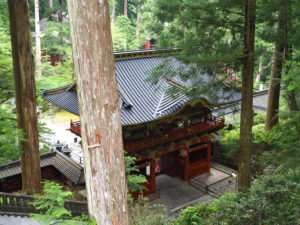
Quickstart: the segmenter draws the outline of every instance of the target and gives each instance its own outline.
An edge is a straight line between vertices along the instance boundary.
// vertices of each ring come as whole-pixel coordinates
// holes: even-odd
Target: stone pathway
[[[166,206],[168,218],[173,219],[179,216],[181,210],[189,206],[192,206],[202,202],[208,202],[213,201],[225,193],[231,192],[235,192],[236,182],[236,177],[237,171],[227,167],[214,162],[212,162],[211,172],[194,178],[199,180],[203,186],[197,188],[197,186],[191,185],[193,179],[191,179],[190,183],[184,181],[179,178],[175,177],[171,177],[164,174],[157,176],[156,181],[156,186],[158,194],[155,200],[150,201],[154,204],[162,204]]]
[[[58,141],[62,144],[64,145],[68,145],[68,148],[72,149],[71,154],[71,158],[75,161],[79,163],[82,162],[83,158],[83,154],[82,149],[79,143],[81,139],[81,138],[67,130],[70,126],[70,120],[75,116],[71,114],[66,112],[65,113],[64,117],[60,117],[60,115],[52,116],[44,115],[41,119],[40,117],[39,122],[45,123],[47,128],[51,129],[54,134],[46,136],[50,139],[50,142],[54,144]],[[75,137],[77,140],[76,144],[74,141]]]

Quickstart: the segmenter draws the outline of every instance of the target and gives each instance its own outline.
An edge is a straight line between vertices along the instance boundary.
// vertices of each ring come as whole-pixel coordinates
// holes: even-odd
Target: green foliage
[[[192,0],[180,1],[157,0],[158,10],[155,12],[157,17],[165,27],[159,36],[160,45],[163,47],[180,47],[183,49],[185,62],[196,63],[203,71],[217,73],[219,76],[224,73],[224,68],[230,68],[239,71],[241,66],[239,58],[242,56],[243,34],[243,17],[244,3],[240,1],[194,1]]]
[[[149,202],[146,198],[139,198],[139,199],[129,204],[129,224],[134,225],[165,225],[169,224],[169,221],[167,221],[164,215],[165,209],[163,205],[154,205]]]
[[[13,112],[13,110],[12,106],[6,104],[6,105],[2,104],[1,106],[0,104],[0,164],[7,162],[11,160],[16,160],[20,157],[19,145],[18,145],[20,141],[24,139],[24,134],[21,130],[17,128],[17,121],[16,116]]]
[[[0,45],[0,103],[1,103],[12,97],[13,97],[14,93],[13,80],[13,76],[12,59],[11,52],[10,37],[7,31],[7,28],[2,28],[0,24],[0,36],[1,40]]]
[[[125,170],[127,182],[128,191],[131,192],[142,191],[144,188],[145,187],[139,184],[143,183],[147,182],[146,178],[143,175],[139,174],[139,170],[134,166],[135,161],[135,157],[125,156],[125,160],[126,168]]]
[[[19,145],[20,141],[24,140],[24,132],[17,128],[17,120],[16,115],[12,106],[8,104],[0,104],[0,164],[19,159],[20,155],[20,147]],[[40,147],[43,146],[40,150],[41,154],[42,153],[48,152],[50,148],[50,140],[48,136],[53,133],[50,129],[45,126],[45,124],[39,123],[38,125],[39,135]]]
[[[260,124],[256,125],[255,124],[252,128],[252,142],[258,144],[262,144],[267,143],[265,144],[269,143],[269,134],[265,129],[265,124],[263,123]]]
[[[52,141],[50,136],[54,134],[53,131],[46,126],[46,123],[42,123],[38,122],[39,141],[40,146],[39,144],[40,150],[39,148],[40,154],[42,154],[50,151],[50,146],[51,148]]]
[[[41,95],[43,91],[42,90],[55,88],[70,84],[71,82],[75,81],[74,74],[73,62],[70,60],[68,60],[63,63],[65,64],[58,63],[58,65],[56,66],[52,66],[47,62],[43,62],[42,67],[43,72],[43,76],[40,78],[36,78],[36,83],[38,98],[38,105],[46,107],[44,104],[48,104],[42,99]]]
[[[66,191],[62,191],[62,186],[59,184],[55,182],[50,182],[46,181],[48,182],[44,182],[44,194],[42,195],[34,195],[35,201],[31,203],[29,203],[33,206],[39,211],[44,211],[46,216],[51,217],[55,219],[57,219],[68,216],[71,216],[71,214],[68,210],[64,208],[65,201],[66,199],[71,197],[72,196],[72,192]]]
[[[135,28],[130,19],[124,16],[118,16],[115,23],[112,27],[113,46],[115,51],[128,50],[133,50],[137,49],[136,36],[136,32]]]
[[[176,225],[201,224],[213,225],[218,224],[230,225],[253,224],[276,225],[299,224],[300,202],[300,185],[299,181],[300,177],[300,169],[283,174],[276,174],[260,177],[247,192],[241,192],[230,194],[226,194],[214,202],[209,204],[201,204],[194,207],[189,207],[182,212],[182,216],[177,219],[175,223]]]
[[[288,72],[285,70],[283,74],[283,80],[284,88],[288,91],[295,91],[299,92],[300,86],[299,68],[300,66],[300,53],[299,49],[295,49],[293,53],[294,53],[293,60],[289,60],[285,61],[285,66],[290,68]]]
[[[141,33],[139,39],[139,44],[144,44],[147,39],[151,38],[156,39],[158,38],[158,34],[162,31],[164,27],[163,25],[158,19],[155,15],[155,14],[158,10],[157,4],[157,0],[147,0],[143,6],[141,8],[141,15],[140,13],[141,25],[140,24]]]
[[[69,23],[65,23],[54,21],[49,21],[47,25],[47,29],[42,32],[44,36],[41,40],[42,47],[44,51],[46,51],[48,55],[59,55],[62,60],[66,58],[71,56],[72,52],[71,48],[70,31],[70,25]]]
[[[238,124],[235,124],[233,128],[229,130],[225,128],[219,132],[222,137],[222,139],[218,142],[220,145],[223,156],[228,159],[236,159],[239,146],[240,128]],[[259,144],[263,144],[271,142],[269,140],[268,134],[265,130],[264,126],[265,118],[265,114],[259,113],[254,118],[252,130],[252,139],[253,143]]]
[[[39,78],[36,79],[37,90],[39,93],[42,89],[46,89],[57,88],[57,87],[65,85],[70,84],[70,82],[74,81],[74,76],[73,63],[70,61],[66,61],[63,65],[59,62],[57,66],[52,66],[47,63],[43,63],[43,77]]]
[[[300,112],[288,112],[284,113],[281,113],[281,119],[280,123],[271,130],[268,137],[268,141],[272,148],[272,151],[266,152],[264,156],[264,160],[268,163],[274,163],[286,169],[289,168],[295,168],[299,167],[300,163],[300,120]]]
[[[51,222],[55,221],[55,224],[76,225],[82,224],[91,225],[95,225],[95,221],[90,221],[87,215],[83,215],[80,217],[72,217],[71,212],[67,210],[64,206],[66,200],[72,198],[72,192],[68,191],[63,191],[61,185],[55,182],[47,181],[44,184],[44,195],[34,195],[35,201],[28,203],[31,205],[38,211],[43,214],[33,214],[32,217],[44,224],[48,224]]]
[[[217,208],[213,206],[209,206],[209,204],[203,203],[204,204],[200,204],[194,207],[189,207],[185,209],[185,210],[181,212],[181,216],[174,222],[174,225],[204,225],[207,217],[211,214],[217,210]]]
[[[221,140],[219,140],[219,145],[220,143],[221,150],[225,157],[230,159],[235,158],[239,147],[239,139],[240,131],[239,126],[236,126],[234,129],[230,130],[224,129],[220,131],[220,135],[222,136]]]

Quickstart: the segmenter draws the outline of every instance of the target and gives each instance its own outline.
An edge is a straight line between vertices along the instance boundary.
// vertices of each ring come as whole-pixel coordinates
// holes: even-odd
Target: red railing
[[[195,125],[177,129],[167,132],[164,134],[154,136],[130,143],[124,143],[124,148],[126,152],[132,152],[152,147],[179,139],[189,136],[213,130],[224,127],[225,123],[224,124],[224,119],[216,118],[215,120],[211,121],[207,121],[203,123]]]
[[[126,152],[132,152],[152,147],[179,139],[189,136],[201,133],[210,131],[221,128],[225,126],[224,119],[216,118],[214,118],[214,120],[190,126],[169,131],[163,134],[158,135],[146,138],[130,143],[124,143],[124,148]],[[71,121],[70,131],[80,136],[81,132],[80,131],[80,121],[73,122]]]
[[[73,133],[79,136],[81,136],[81,128],[80,121],[75,121],[74,123],[71,119],[70,126],[69,130]]]

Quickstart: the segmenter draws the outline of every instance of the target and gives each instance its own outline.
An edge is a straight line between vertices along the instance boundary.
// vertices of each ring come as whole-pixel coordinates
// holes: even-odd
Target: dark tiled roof
[[[157,119],[164,116],[177,112],[186,102],[194,98],[204,98],[212,105],[217,105],[240,100],[241,96],[239,91],[225,82],[222,87],[210,87],[208,86],[218,79],[215,76],[209,75],[200,71],[196,72],[196,76],[192,79],[185,79],[178,75],[173,76],[168,79],[163,78],[159,78],[156,84],[146,81],[149,77],[152,71],[162,65],[166,65],[170,71],[177,72],[181,74],[187,73],[193,69],[193,66],[184,64],[173,56],[164,57],[160,56],[150,56],[146,57],[135,57],[123,59],[116,59],[115,63],[120,95],[122,100],[121,111],[122,124],[125,125],[137,124]],[[77,96],[76,90],[72,89],[68,90],[68,86],[57,89],[47,90],[43,92],[43,97],[52,103],[72,113],[79,115]],[[174,88],[185,89],[195,88],[198,90],[207,90],[199,93],[194,96],[187,96],[184,91],[174,92]]]
[[[74,182],[76,185],[84,175],[83,171],[83,167],[75,162],[73,160],[59,152],[55,151],[40,155],[41,159],[40,163],[41,167],[42,168],[48,166],[53,166],[68,178]],[[19,160],[17,161],[11,162],[0,166],[0,179],[6,178],[9,177],[16,175],[21,174],[21,169],[20,162]]]
[[[0,218],[0,225],[41,225],[41,223],[40,223],[34,219],[33,218],[17,216],[9,215],[1,215]]]
[[[267,110],[268,90],[269,89],[267,89],[263,90],[257,91],[253,93],[253,110],[257,110],[265,112]],[[213,114],[218,117],[223,116],[228,116],[234,114],[232,113],[240,112],[241,108],[241,103],[239,102],[234,102],[236,103],[225,105],[226,106],[216,108],[212,110]]]

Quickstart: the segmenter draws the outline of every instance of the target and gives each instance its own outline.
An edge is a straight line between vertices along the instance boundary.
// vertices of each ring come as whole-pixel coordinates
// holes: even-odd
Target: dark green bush
[[[215,224],[234,225],[248,224],[251,225],[261,224],[266,225],[295,225],[299,224],[300,208],[300,169],[295,170],[291,170],[283,174],[276,174],[263,176],[259,178],[247,192],[241,192],[229,194],[226,194],[219,199],[209,205],[205,204],[201,204],[194,207],[189,207],[182,212],[182,216],[177,219],[175,223],[177,225],[199,224],[217,225]]]

